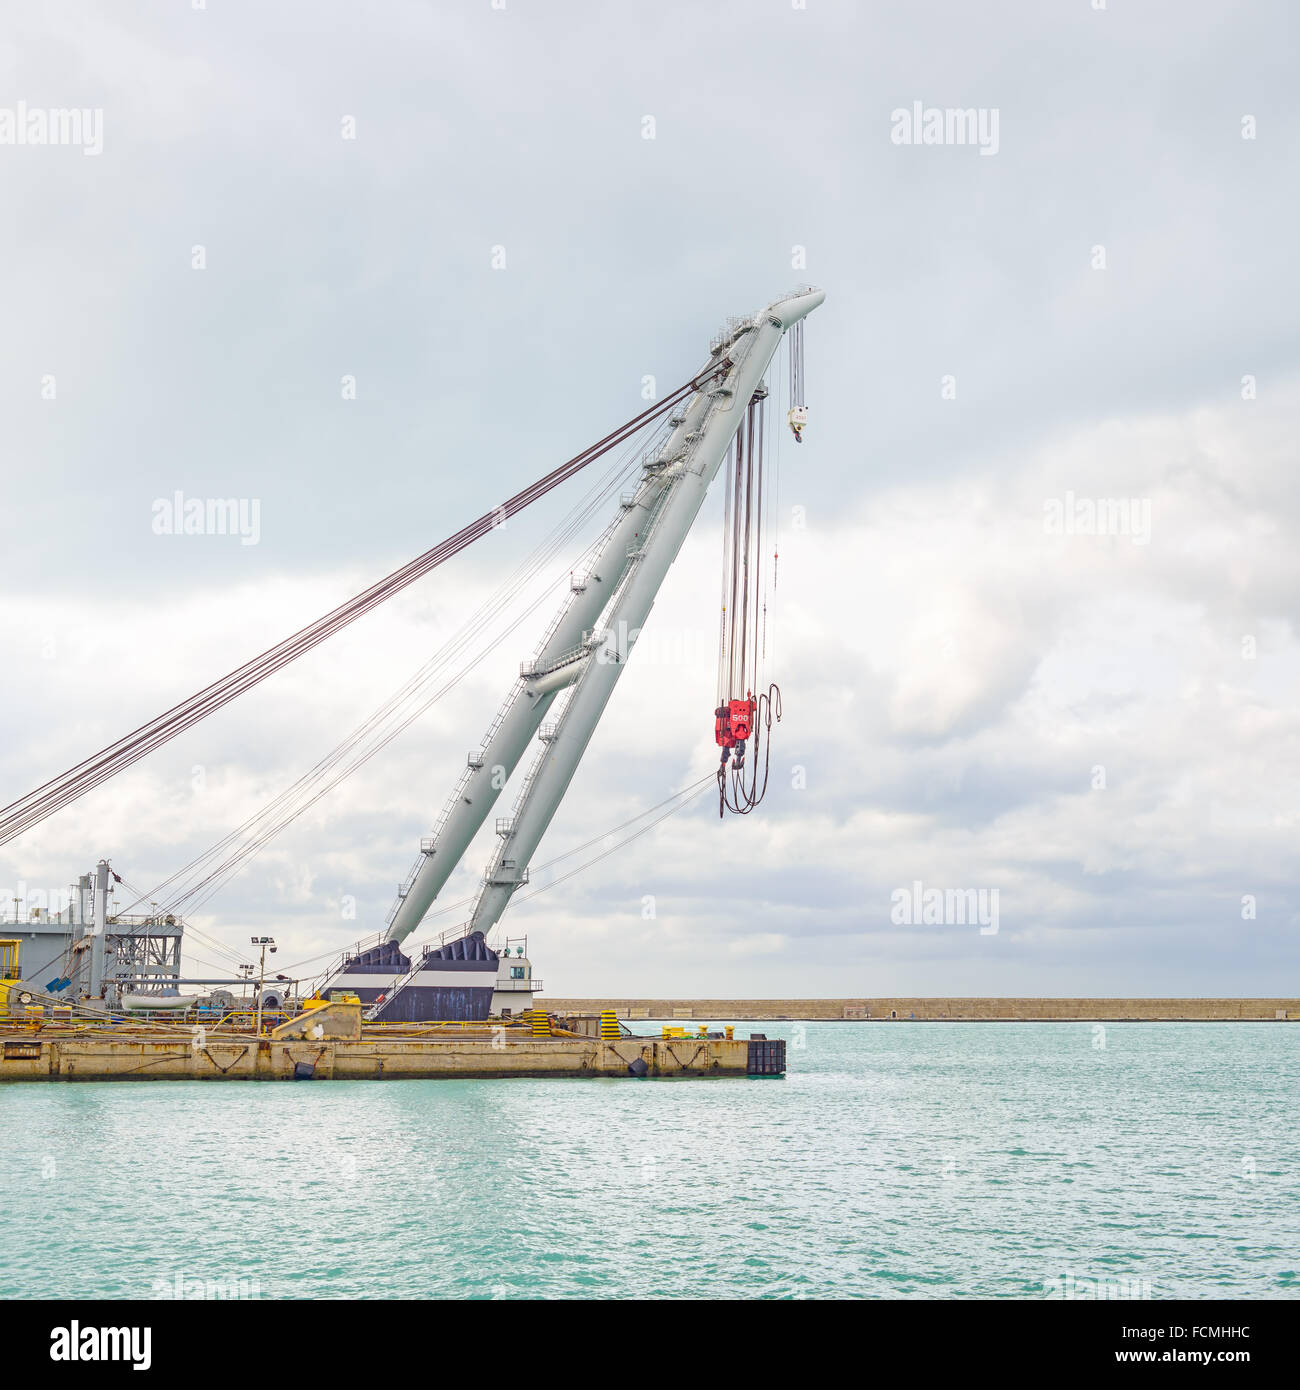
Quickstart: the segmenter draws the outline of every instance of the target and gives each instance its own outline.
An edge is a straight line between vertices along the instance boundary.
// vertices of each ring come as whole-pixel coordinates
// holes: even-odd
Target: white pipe
[[[121,998],[121,1008],[126,1011],[137,1010],[170,1009],[183,1010],[197,1004],[201,996],[183,996],[179,994],[124,994]]]
[[[553,694],[576,683],[589,661],[590,657],[576,659],[538,677],[529,680],[525,692],[531,697]]]

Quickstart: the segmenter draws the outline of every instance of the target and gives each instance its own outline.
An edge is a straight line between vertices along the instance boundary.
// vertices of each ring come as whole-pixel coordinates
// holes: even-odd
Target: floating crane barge
[[[822,291],[804,288],[736,321],[712,342],[706,369],[645,415],[668,415],[664,440],[643,460],[637,489],[625,495],[587,574],[575,579],[535,658],[527,663],[479,749],[470,754],[433,833],[400,889],[381,942],[347,954],[299,1014],[252,1030],[238,1017],[198,1022],[174,1016],[143,1022],[113,1014],[114,1007],[158,1009],[186,1003],[154,975],[104,970],[105,944],[121,926],[107,909],[108,864],[100,864],[93,907],[68,926],[71,960],[79,951],[89,963],[86,985],[72,964],[43,990],[19,978],[21,1012],[0,1002],[0,1079],[368,1079],[410,1077],[770,1075],[784,1073],[784,1042],[706,1031],[664,1030],[660,1037],[630,1035],[611,1012],[559,1020],[532,1006],[519,1018],[493,1015],[503,964],[486,942],[517,890],[528,882],[530,862],[559,806],[713,480],[728,457],[730,613],[724,601],[718,708],[709,712],[722,759],[717,771],[720,808],[744,814],[761,801],[767,780],[757,755],[763,733],[780,714],[780,692],[758,693],[759,591],[765,377],[787,331],[792,333],[790,427],[798,442],[808,419],[802,391],[802,321],[824,298]],[[491,520],[481,520],[293,638],[0,813],[2,844],[295,656],[463,544]],[[499,843],[467,922],[408,956],[402,944],[418,928],[534,739],[541,744],[510,815],[495,822]],[[635,420],[508,503],[515,510],[625,436]],[[179,930],[165,974],[179,984]]]
[[[736,1038],[730,1028],[715,1031],[664,1029],[660,1038],[630,1034],[611,1012],[558,1020],[539,1010],[519,1024],[442,1023],[420,1024],[363,1024],[360,999],[335,999],[309,1009],[261,1035],[240,1029],[188,1029],[163,1025],[108,1027],[96,1022],[33,1023],[3,1032],[0,1081],[311,1081],[454,1080],[474,1077],[715,1076],[778,1076],[786,1070],[786,1044],[778,1038]]]
[[[339,999],[318,1005],[263,1034],[237,1029],[127,1025],[112,1028],[96,1022],[35,1023],[3,1031],[0,1081],[258,1080],[366,1080],[543,1077],[705,1077],[779,1075],[785,1071],[785,1043],[780,1040],[733,1038],[731,1028],[712,1032],[665,1028],[660,1037],[631,1035],[610,1010],[598,1016],[553,1018],[539,1010],[518,1025],[491,1024],[363,1025],[361,1001]]]

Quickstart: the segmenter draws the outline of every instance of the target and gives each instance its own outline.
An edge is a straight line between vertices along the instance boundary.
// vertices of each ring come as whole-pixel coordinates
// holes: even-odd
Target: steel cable
[[[464,666],[431,694],[422,694],[436,676],[476,638],[486,632],[488,621],[501,613],[523,588],[534,580],[612,491],[616,490],[635,462],[624,456],[517,570],[447,643],[342,742],[286,790],[203,853],[158,885],[152,895],[158,897],[171,888],[165,911],[196,910],[279,833],[360,768],[454,687],[547,599],[543,591]],[[237,848],[196,882],[195,874],[242,838]],[[579,556],[579,565],[597,548],[612,525]],[[370,739],[369,751],[356,752]],[[309,795],[329,775],[323,787]]]
[[[440,543],[265,652],[0,810],[0,844],[4,844],[198,722],[402,590],[571,477],[654,418],[664,414],[725,368],[720,365],[701,373],[616,430]]]

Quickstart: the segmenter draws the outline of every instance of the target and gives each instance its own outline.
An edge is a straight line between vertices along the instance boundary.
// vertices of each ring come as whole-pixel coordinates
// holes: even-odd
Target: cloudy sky
[[[707,798],[507,916],[553,995],[1295,994],[1300,656],[1296,194],[1295,7],[1284,1],[865,5],[836,0],[610,4],[572,0],[102,5],[33,1],[8,8],[0,59],[3,682],[0,771],[5,803],[182,698],[441,539],[641,409],[644,376],[666,391],[691,375],[721,324],[807,282],[828,294],[807,326],[808,442],[782,450],[780,583],[772,616],[775,672],[786,695],[768,799],[757,816],[721,822]],[[576,482],[296,665],[0,851],[2,895],[59,888],[101,856],[147,891],[293,783],[456,633],[583,491]],[[195,925],[243,959],[249,934],[274,933],[290,965],[376,930],[417,848],[567,582],[559,562],[540,607],[410,728],[283,834],[203,908]],[[721,501],[713,497],[668,580],[649,627],[538,856],[544,861],[601,836],[710,772]],[[257,501],[258,540],[154,533],[154,502],[176,494]],[[914,885],[997,892],[998,926],[891,920],[894,891]],[[77,107],[96,113],[80,146],[3,143],[6,114]],[[907,140],[916,106],[981,112],[984,144]],[[1101,535],[1054,521],[1100,499],[1130,521]],[[493,847],[490,833],[473,847],[443,901],[463,898]],[[230,958],[194,938],[190,969]]]

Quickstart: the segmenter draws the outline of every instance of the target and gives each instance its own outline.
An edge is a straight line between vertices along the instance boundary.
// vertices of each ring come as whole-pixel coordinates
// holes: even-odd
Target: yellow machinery
[[[0,1013],[9,1013],[11,992],[14,996],[13,1003],[18,1004],[17,996],[21,982],[21,973],[19,967],[19,959],[20,939],[0,939]]]

